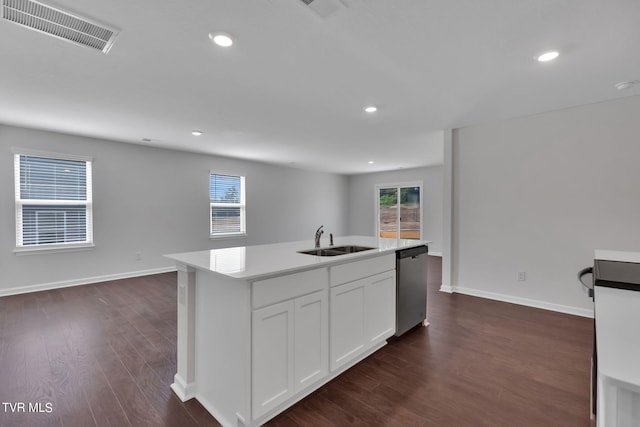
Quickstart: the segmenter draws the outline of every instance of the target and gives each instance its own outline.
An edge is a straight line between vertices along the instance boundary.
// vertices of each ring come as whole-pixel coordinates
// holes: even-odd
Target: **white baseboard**
[[[451,287],[452,292],[494,300],[543,309],[590,318],[594,317],[593,310],[551,303],[543,301],[490,292],[461,287]],[[441,288],[441,291],[449,292],[448,291]]]
[[[220,412],[214,404],[204,397],[196,395],[196,399],[215,419],[219,423],[223,426],[233,426],[238,424],[227,418]]]
[[[442,252],[438,251],[430,251],[429,249],[428,254],[429,256],[433,256],[442,257]]]
[[[184,402],[193,398],[196,394],[196,388],[194,383],[187,384],[182,378],[179,374],[175,374],[174,379],[174,383],[171,384],[170,387],[179,398]]]
[[[74,286],[83,285],[102,282],[156,274],[171,272],[176,271],[176,266],[171,267],[164,267],[160,268],[113,274],[100,276],[96,276],[41,284],[21,287],[17,287],[5,289],[0,289],[0,297],[47,290],[56,289]]]
[[[439,289],[441,292],[450,293],[450,294],[454,292],[453,288],[450,286],[441,285],[440,289]]]

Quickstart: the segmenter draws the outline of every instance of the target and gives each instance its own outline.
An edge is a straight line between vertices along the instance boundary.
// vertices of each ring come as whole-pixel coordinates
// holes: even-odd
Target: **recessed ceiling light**
[[[368,106],[364,108],[364,111],[368,113],[373,113],[377,111],[377,107],[375,106]]]
[[[537,57],[538,62],[547,62],[555,59],[559,56],[559,52],[555,51],[550,51],[542,54]]]
[[[215,32],[209,34],[209,38],[217,45],[223,47],[229,47],[233,45],[233,40],[229,34],[221,32]]]
[[[194,130],[193,132],[192,130],[192,135],[197,136],[199,136],[203,134],[203,132],[198,130]]]
[[[370,160],[369,162],[368,160],[368,164],[374,164],[374,161]]]

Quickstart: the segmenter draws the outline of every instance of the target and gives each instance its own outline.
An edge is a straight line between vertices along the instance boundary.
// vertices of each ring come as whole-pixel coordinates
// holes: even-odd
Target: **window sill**
[[[236,233],[232,234],[211,235],[209,236],[210,240],[221,240],[228,239],[245,238],[247,237],[247,233]]]
[[[95,245],[91,243],[87,244],[59,245],[27,247],[16,247],[13,251],[16,256],[31,255],[41,254],[45,253],[72,252],[84,251],[91,250],[95,249]]]

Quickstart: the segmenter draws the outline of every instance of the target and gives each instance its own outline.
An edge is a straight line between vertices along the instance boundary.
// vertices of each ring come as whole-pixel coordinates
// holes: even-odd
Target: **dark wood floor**
[[[417,328],[392,343],[268,423],[274,426],[585,426],[593,425],[589,417],[589,378],[593,323],[588,319],[461,295],[439,293],[441,260],[430,256],[429,328]],[[175,370],[176,324],[176,275],[171,273],[0,298],[0,403],[0,426],[174,426],[219,425],[195,400],[182,404],[169,389]],[[25,403],[25,412],[19,411],[18,403]]]

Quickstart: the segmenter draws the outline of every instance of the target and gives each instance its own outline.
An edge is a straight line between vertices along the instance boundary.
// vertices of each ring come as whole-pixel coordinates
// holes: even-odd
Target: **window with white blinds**
[[[15,168],[16,218],[16,245],[18,249],[67,247],[91,245],[93,241],[92,230],[92,202],[91,161],[16,154],[14,159]]]
[[[245,177],[241,176],[223,175],[210,173],[210,237],[221,237],[239,235],[246,235]]]

